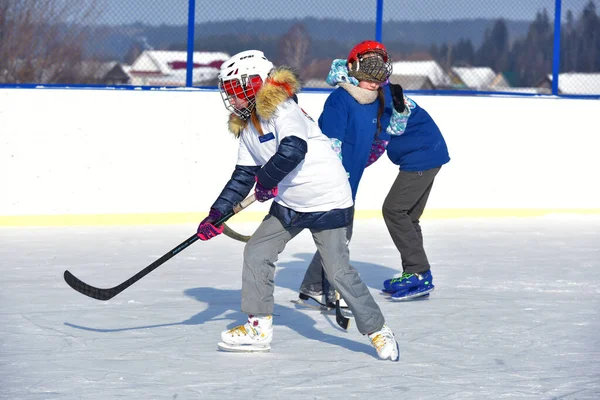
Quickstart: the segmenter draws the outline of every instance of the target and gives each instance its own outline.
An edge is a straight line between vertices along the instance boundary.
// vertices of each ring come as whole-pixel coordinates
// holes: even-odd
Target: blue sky
[[[258,18],[268,19],[283,18],[289,19],[309,17],[330,18],[365,21],[375,20],[377,0],[305,0],[301,1],[269,0],[196,0],[196,22],[231,20],[241,18],[249,19]],[[553,15],[556,0],[502,0],[498,1],[470,0],[384,0],[384,20],[419,20],[477,18],[496,18],[503,17],[507,19],[532,20],[537,12],[545,8]],[[104,0],[107,4],[102,21],[112,24],[134,22],[138,21],[151,24],[187,24],[188,0],[136,0],[125,2],[121,0]],[[570,9],[579,14],[583,7],[590,0],[562,0],[563,11]],[[597,7],[600,1],[596,0]]]

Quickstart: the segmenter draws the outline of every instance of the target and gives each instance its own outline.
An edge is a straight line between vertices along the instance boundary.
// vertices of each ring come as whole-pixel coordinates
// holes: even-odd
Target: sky
[[[218,1],[196,0],[196,22],[231,20],[241,18],[260,18],[264,19],[281,18],[291,19],[308,17],[329,18],[339,18],[362,21],[375,21],[377,0],[330,0],[325,2],[321,0],[305,0],[301,2],[288,2],[277,0],[222,0]],[[536,12],[546,8],[550,14],[554,14],[555,0],[500,1],[464,0],[454,0],[450,3],[446,0],[384,0],[384,20],[419,20],[477,18],[502,18],[524,20],[532,20],[535,16]],[[151,24],[187,24],[188,0],[171,0],[167,1],[149,0],[138,0],[126,2],[119,0],[98,0],[107,3],[103,21],[113,24],[139,21]],[[562,10],[572,9],[577,14],[589,0],[562,0]]]
[[[311,309],[297,309],[292,302],[315,246],[305,231],[288,244],[277,264],[273,342],[270,354],[236,354],[217,351],[220,332],[246,320],[239,310],[243,245],[222,235],[208,242],[197,242],[109,301],[92,300],[69,288],[61,277],[66,269],[92,285],[110,288],[138,272],[194,233],[197,224],[88,227],[0,228],[0,400],[96,399],[286,399],[378,399],[382,398],[468,400],[497,399],[526,400],[598,400],[600,389],[600,216],[552,216],[532,218],[422,220],[422,226],[436,289],[426,301],[394,302],[378,294],[382,281],[398,273],[400,259],[381,219],[356,221],[350,259],[370,289],[400,343],[400,362],[380,361],[368,341],[351,325],[348,333],[336,326],[334,316]],[[256,225],[233,222],[230,227],[249,235]]]

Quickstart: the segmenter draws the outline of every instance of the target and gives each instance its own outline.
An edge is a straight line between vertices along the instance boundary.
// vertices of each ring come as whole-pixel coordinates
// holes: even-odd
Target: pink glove
[[[367,162],[366,167],[368,167],[378,160],[383,153],[385,152],[388,142],[383,140],[375,139],[372,144],[372,147],[370,153],[369,158]]]
[[[260,202],[264,202],[273,198],[277,196],[278,194],[278,188],[276,185],[275,187],[271,189],[267,189],[262,186],[258,181],[258,177],[255,177],[256,184],[255,189],[255,194],[256,200]]]
[[[222,233],[224,229],[224,225],[216,226],[212,224],[222,217],[221,212],[215,209],[211,208],[209,215],[200,223],[197,230],[197,234],[200,239],[204,241],[208,240]]]

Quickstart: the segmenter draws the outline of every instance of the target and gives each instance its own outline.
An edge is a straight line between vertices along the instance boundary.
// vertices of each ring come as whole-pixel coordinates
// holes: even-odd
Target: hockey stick
[[[350,323],[350,319],[346,317],[343,313],[341,309],[340,300],[341,296],[337,290],[335,290],[335,307],[336,321],[339,326],[343,329],[347,331]],[[325,273],[324,268],[321,268],[321,277],[323,285],[323,291],[326,295],[330,289],[330,284]],[[325,295],[325,300],[328,297]]]
[[[67,270],[64,273],[64,279],[69,286],[75,290],[89,297],[101,300],[108,300],[114,297],[129,287],[192,244],[199,239],[196,233],[142,270],[130,278],[115,287],[109,288],[98,288],[90,285],[80,280]],[[247,207],[255,201],[255,195],[253,194],[234,207],[232,211],[228,213],[214,223],[215,227],[221,225],[226,221]]]
[[[247,243],[251,237],[251,235],[243,235],[235,231],[226,224],[224,224],[224,229],[223,233],[230,238],[245,243]]]
[[[347,331],[349,327],[350,321],[350,319],[344,316],[341,309],[340,302],[340,295],[338,291],[336,289],[335,294],[336,303],[335,301],[336,314],[336,321],[340,327]]]

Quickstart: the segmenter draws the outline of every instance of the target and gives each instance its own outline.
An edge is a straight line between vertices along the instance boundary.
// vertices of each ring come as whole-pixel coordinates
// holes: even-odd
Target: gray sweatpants
[[[284,226],[280,220],[268,214],[246,245],[244,251],[244,260],[242,280],[242,312],[253,315],[272,315],[274,306],[274,287],[275,263],[288,242],[301,232],[303,228]],[[327,230],[311,230],[314,241],[321,256],[325,272],[336,289],[345,300],[353,314],[359,333],[368,334],[381,329],[384,324],[384,318],[380,309],[356,270],[349,263],[349,253],[347,235],[347,227]]]
[[[407,273],[420,273],[429,270],[430,266],[424,249],[422,233],[419,220],[424,211],[435,177],[441,168],[436,168],[418,172],[410,172],[400,171],[385,200],[382,209],[384,220],[393,241],[401,255],[403,271]]]
[[[322,293],[326,295],[328,302],[333,302],[335,298],[333,287],[328,280],[324,272],[322,257],[317,249],[307,269],[299,291],[302,293]],[[346,230],[346,238],[348,242],[351,240],[353,229],[353,224],[351,223]]]

